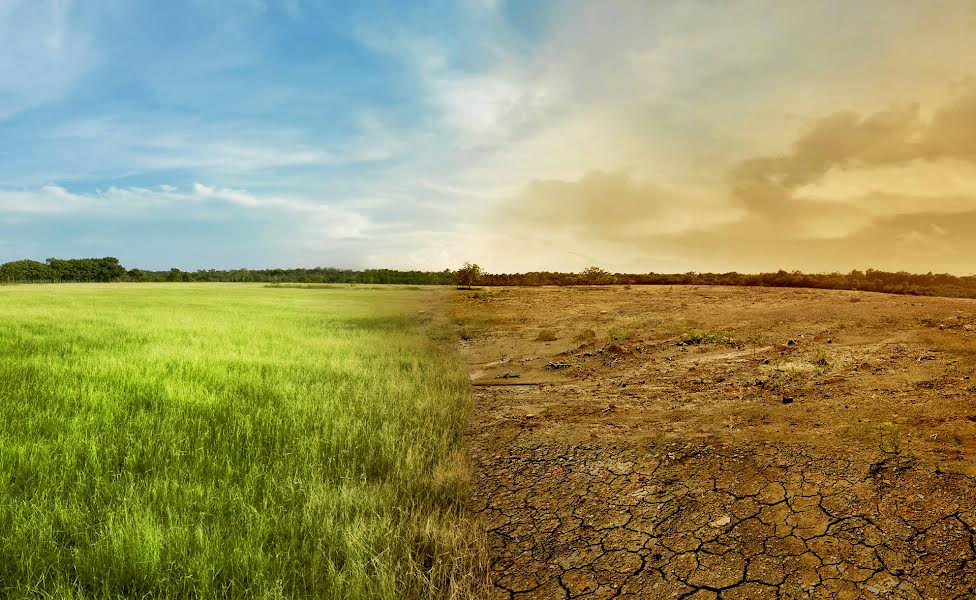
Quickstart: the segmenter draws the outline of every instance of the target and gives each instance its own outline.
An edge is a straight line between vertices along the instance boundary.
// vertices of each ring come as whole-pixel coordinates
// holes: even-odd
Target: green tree
[[[471,289],[479,280],[483,273],[482,268],[477,264],[465,262],[462,268],[455,272],[455,280],[458,289]]]
[[[179,269],[174,267],[170,269],[170,270],[166,277],[166,281],[171,282],[183,282],[188,280],[187,274],[183,272]]]
[[[0,281],[15,282],[52,281],[58,278],[54,270],[46,264],[31,260],[19,260],[0,265]]]

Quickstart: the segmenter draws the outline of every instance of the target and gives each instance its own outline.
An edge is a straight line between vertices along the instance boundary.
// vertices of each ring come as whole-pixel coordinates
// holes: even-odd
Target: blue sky
[[[0,60],[0,183],[8,198],[0,208],[0,258],[111,253],[129,263],[152,267],[329,264],[445,267],[453,258],[423,245],[456,225],[456,199],[435,182],[466,151],[498,140],[464,140],[463,114],[452,114],[464,93],[459,78],[484,68],[496,45],[531,48],[531,36],[546,9],[541,3],[510,10],[484,3],[308,2],[301,0],[192,1],[159,3],[99,2],[0,2],[0,37],[15,51]],[[518,27],[509,26],[509,17],[517,15]],[[421,254],[404,258],[403,249]]]
[[[128,266],[202,268],[319,265],[443,269],[474,259],[494,271],[581,268],[590,264],[631,271],[884,267],[965,270],[969,231],[946,228],[976,206],[976,173],[964,139],[954,151],[917,150],[883,161],[849,150],[871,117],[893,107],[920,107],[896,133],[913,140],[955,106],[965,113],[972,74],[959,56],[974,55],[974,12],[959,2],[823,2],[790,7],[771,2],[707,2],[458,0],[454,2],[340,2],[332,0],[190,0],[154,3],[107,0],[0,0],[0,259],[115,255]],[[774,158],[779,169],[802,169],[804,137],[837,123],[811,178],[793,187],[754,190],[776,198],[782,211],[742,194],[736,178],[758,159]],[[766,243],[798,249],[769,257]],[[785,174],[760,172],[766,183]],[[856,118],[828,120],[845,111]]]

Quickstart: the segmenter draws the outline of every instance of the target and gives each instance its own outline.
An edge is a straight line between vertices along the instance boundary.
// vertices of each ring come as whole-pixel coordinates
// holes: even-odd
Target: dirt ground
[[[468,441],[475,467],[473,507],[488,531],[493,598],[534,598],[976,598],[976,379],[976,301],[816,290],[714,287],[596,287],[592,288],[493,288],[457,293],[450,305],[477,398]]]

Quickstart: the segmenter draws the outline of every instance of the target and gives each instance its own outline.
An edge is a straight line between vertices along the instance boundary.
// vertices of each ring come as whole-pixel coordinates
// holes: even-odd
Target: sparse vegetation
[[[956,330],[930,330],[919,333],[919,339],[926,348],[933,351],[964,355],[972,355],[976,354],[976,333]]]

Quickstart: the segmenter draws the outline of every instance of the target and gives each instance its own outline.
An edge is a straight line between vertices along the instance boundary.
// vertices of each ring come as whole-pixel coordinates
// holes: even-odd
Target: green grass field
[[[469,399],[467,384],[452,354],[438,349],[417,314],[444,290],[331,288],[295,289],[228,284],[112,284],[100,285],[0,286],[0,598],[425,598],[463,595],[478,544],[463,514],[466,476],[461,441]]]

